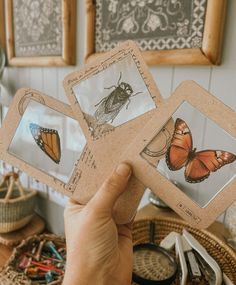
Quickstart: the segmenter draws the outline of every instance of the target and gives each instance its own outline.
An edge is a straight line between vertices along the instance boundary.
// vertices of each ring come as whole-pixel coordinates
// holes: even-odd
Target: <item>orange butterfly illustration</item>
[[[185,121],[179,118],[175,121],[175,129],[172,138],[170,146],[167,151],[166,156],[166,162],[169,169],[173,171],[179,170],[185,166],[185,181],[192,183],[197,183],[201,182],[209,177],[210,173],[216,171],[225,165],[233,162],[236,160],[236,156],[229,152],[222,150],[205,150],[197,152],[195,147],[193,150],[193,144],[191,131]]]
[[[59,135],[57,131],[53,129],[44,128],[34,123],[30,123],[29,127],[32,135],[35,141],[42,151],[48,156],[56,163],[59,164],[60,162],[61,154],[60,139]]]

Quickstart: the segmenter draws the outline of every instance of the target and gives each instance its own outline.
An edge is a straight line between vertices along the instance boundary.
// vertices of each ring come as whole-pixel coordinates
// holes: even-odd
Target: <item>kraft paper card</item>
[[[79,188],[81,192],[85,187],[89,187],[90,180],[96,181],[96,162],[94,156],[78,123],[74,118],[70,106],[63,103],[53,98],[32,89],[26,89],[22,88],[16,94],[10,107],[0,132],[0,159],[15,166],[48,185],[68,196],[77,198],[77,192]],[[86,176],[89,175],[90,179]]]
[[[97,182],[100,186],[104,180],[110,174],[120,157],[127,147],[151,118],[156,111],[163,102],[161,95],[146,65],[136,44],[131,41],[127,41],[95,61],[87,65],[78,71],[74,72],[65,78],[64,83],[65,90],[71,105],[75,117],[78,121],[85,135],[89,145],[92,146],[93,151],[96,158],[99,163],[99,169],[102,169],[101,176],[97,177]],[[117,205],[125,205],[126,210],[123,211],[124,219],[128,216],[130,220],[135,212],[129,210],[137,208],[146,187],[133,176],[130,182],[127,190],[122,196]],[[164,153],[169,138],[168,135],[173,129],[174,124],[171,119],[160,134],[146,151],[148,153],[152,151],[154,146],[155,152],[149,161],[157,164]]]
[[[135,176],[148,187],[169,206],[192,225],[202,229],[207,227],[236,200],[236,113],[202,88],[192,81],[186,81],[179,86],[171,97],[155,111],[154,115],[130,145],[119,161],[126,160],[133,166]],[[161,131],[167,137],[164,156],[160,159],[158,164],[150,160],[156,152],[153,143]],[[172,131],[166,130],[165,126],[171,117],[174,121],[174,127]]]

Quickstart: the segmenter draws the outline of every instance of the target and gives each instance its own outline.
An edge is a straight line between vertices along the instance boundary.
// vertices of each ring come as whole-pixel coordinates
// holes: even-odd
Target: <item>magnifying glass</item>
[[[166,285],[170,284],[175,280],[177,272],[178,267],[176,261],[169,252],[165,249],[157,245],[154,240],[155,234],[155,223],[150,221],[150,227],[149,231],[150,237],[150,242],[148,243],[135,245],[133,249],[134,254],[133,271],[133,281],[141,285],[156,285],[161,284]]]

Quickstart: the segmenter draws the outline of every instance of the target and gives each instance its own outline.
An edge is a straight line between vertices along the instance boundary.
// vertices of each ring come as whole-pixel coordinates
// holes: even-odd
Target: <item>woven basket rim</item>
[[[151,217],[151,216],[149,217],[137,219],[134,223],[135,224],[139,222],[154,221],[159,221],[170,222],[179,224],[183,226],[183,225],[189,228],[191,228],[195,230],[197,229],[200,233],[201,232],[210,238],[210,239],[215,241],[216,242],[230,254],[236,262],[236,252],[229,246],[219,238],[209,231],[210,230],[204,229],[198,229],[193,227],[185,221],[177,218],[167,217]]]
[[[49,240],[56,241],[60,241],[65,243],[66,245],[66,240],[64,236],[60,235],[53,234],[49,233],[42,233],[44,234],[36,235],[38,234],[30,236],[23,240],[22,241],[20,244],[15,247],[12,253],[7,262],[2,269],[1,267],[0,270],[6,270],[10,269],[14,271],[15,272],[17,272],[13,264],[16,257],[20,252],[24,246],[27,246],[29,242],[36,240],[48,239]],[[59,279],[47,284],[62,284],[62,279],[63,281],[64,276],[60,276]],[[27,278],[29,281],[30,282],[26,284],[32,284],[30,279],[28,277]]]
[[[22,240],[20,244],[15,247],[4,268],[8,266],[11,266],[11,263],[14,261],[15,257],[15,256],[19,250],[20,250],[25,246],[32,240],[32,241],[36,239],[39,240],[45,239],[60,240],[64,242],[66,242],[66,240],[64,236],[60,235],[53,234],[49,233],[42,233],[44,234],[36,235],[38,234],[30,236],[23,240]]]
[[[6,203],[5,200],[5,196],[4,198],[0,198],[0,204],[6,204],[13,203],[21,201],[24,201],[29,199],[36,195],[37,195],[37,191],[35,189],[29,188],[23,188],[25,192],[25,196],[21,196],[14,198],[10,198]],[[7,187],[3,187],[5,188],[1,188],[0,191],[1,192],[7,191]]]

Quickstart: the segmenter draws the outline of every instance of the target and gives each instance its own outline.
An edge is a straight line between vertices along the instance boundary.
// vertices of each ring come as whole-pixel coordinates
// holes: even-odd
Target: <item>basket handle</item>
[[[14,172],[10,172],[4,176],[3,183],[2,181],[1,185],[7,182],[9,184],[8,188],[7,193],[4,199],[4,202],[8,202],[10,199],[14,188],[14,184],[16,184],[18,188],[19,192],[22,197],[25,197],[24,189],[23,188],[19,180],[18,181],[19,176],[18,174]]]
[[[8,173],[2,177],[2,180],[0,182],[0,189],[1,187],[5,187],[4,183],[5,184],[8,185],[9,183],[10,178],[11,176],[15,177],[16,180],[18,178],[18,174],[14,172],[10,172]]]

